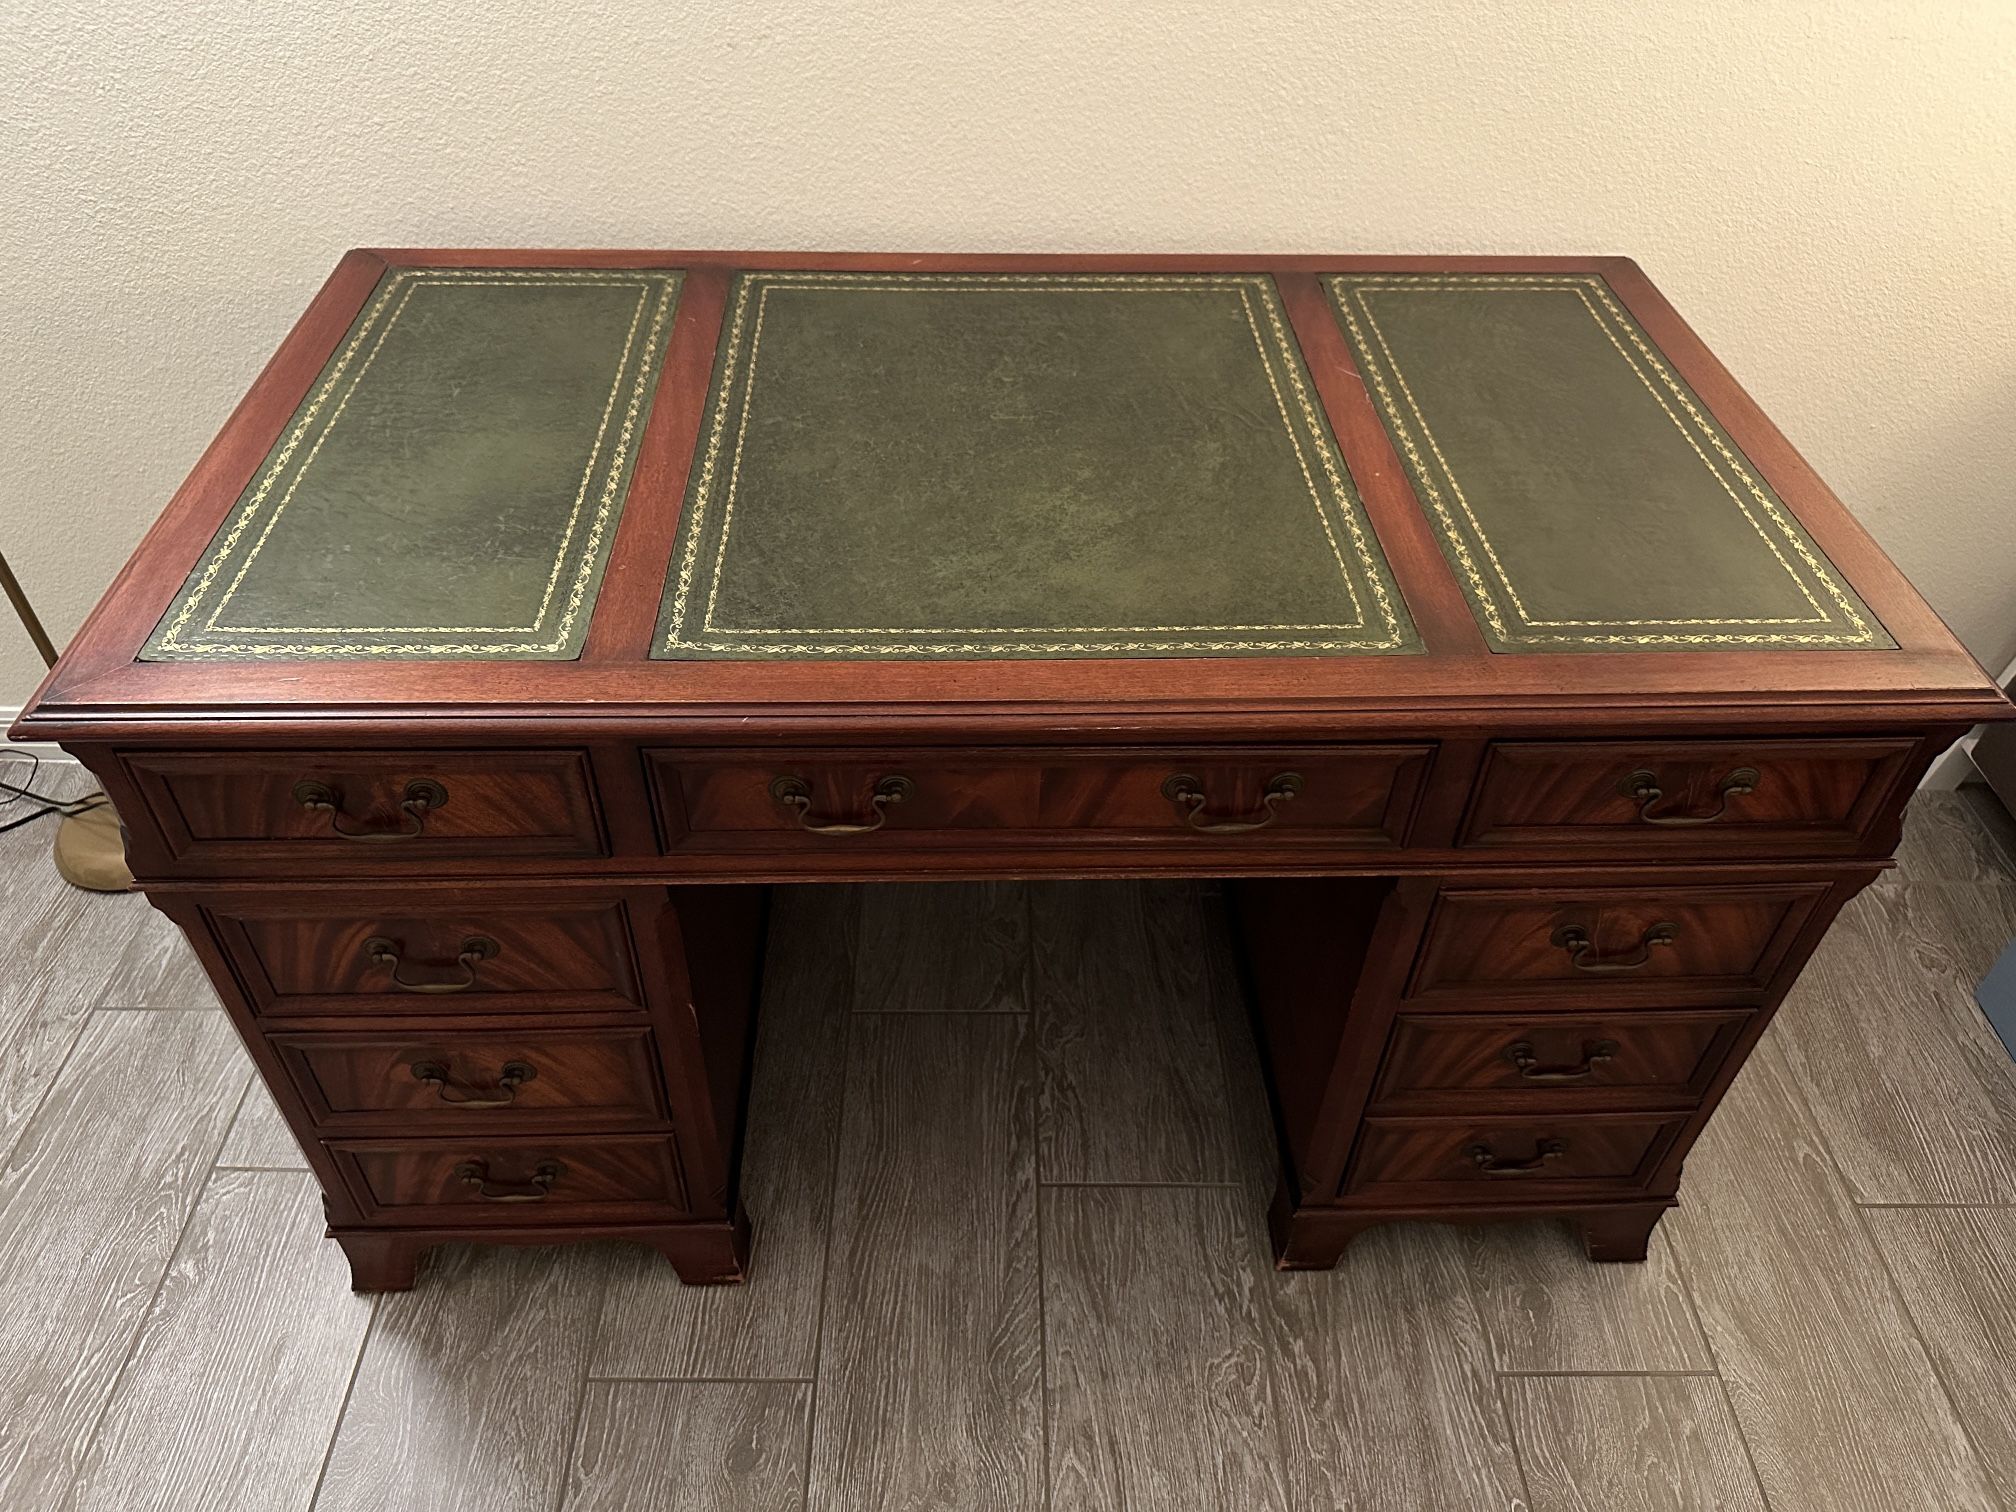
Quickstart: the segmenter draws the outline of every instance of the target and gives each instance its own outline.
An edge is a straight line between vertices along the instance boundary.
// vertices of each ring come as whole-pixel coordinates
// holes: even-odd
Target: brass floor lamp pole
[[[115,808],[101,792],[96,794],[97,801],[64,816],[59,825],[52,854],[58,873],[75,886],[96,891],[124,891],[131,887],[132,877],[125,860],[120,824]],[[57,658],[56,649],[6,559],[0,553],[0,586],[46,665],[53,666]]]

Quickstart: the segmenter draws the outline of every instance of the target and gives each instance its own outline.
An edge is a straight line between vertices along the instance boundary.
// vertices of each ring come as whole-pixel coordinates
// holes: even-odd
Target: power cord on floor
[[[0,823],[0,834],[15,829],[53,814],[71,818],[107,805],[110,800],[101,792],[94,792],[80,799],[66,800],[36,790],[31,784],[42,760],[36,752],[16,752],[14,761],[8,765],[18,768],[25,758],[27,770],[25,782],[13,782],[11,772],[0,776],[0,811],[25,799],[41,806]]]

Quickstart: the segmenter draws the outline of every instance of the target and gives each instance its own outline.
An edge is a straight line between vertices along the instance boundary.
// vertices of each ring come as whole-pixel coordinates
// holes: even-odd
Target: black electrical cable
[[[103,793],[92,793],[81,799],[66,800],[38,791],[24,783],[16,783],[5,777],[0,778],[0,810],[25,798],[41,805],[32,811],[0,823],[0,834],[16,829],[52,814],[71,817],[83,814],[105,805],[110,801]],[[35,752],[15,753],[25,757],[28,765],[28,777],[31,782],[40,765],[40,756]]]

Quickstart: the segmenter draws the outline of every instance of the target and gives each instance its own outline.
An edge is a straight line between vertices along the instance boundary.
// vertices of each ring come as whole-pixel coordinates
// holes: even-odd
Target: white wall
[[[664,0],[379,0],[261,5],[198,0],[0,0],[0,540],[60,642],[77,624],[343,249],[360,243],[877,248],[1620,252],[1636,256],[1982,658],[1999,668],[2016,648],[2016,234],[2016,2],[1792,3],[1788,0],[1202,3],[668,3]],[[21,703],[39,674],[33,653],[0,615],[0,705]]]

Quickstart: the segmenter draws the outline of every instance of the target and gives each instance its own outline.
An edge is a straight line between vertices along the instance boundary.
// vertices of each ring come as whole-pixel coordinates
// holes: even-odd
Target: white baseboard
[[[0,763],[6,762],[8,751],[38,756],[41,761],[74,764],[74,759],[53,743],[39,742],[14,742],[0,738]],[[4,738],[4,731],[21,713],[21,706],[0,706],[0,736]]]

